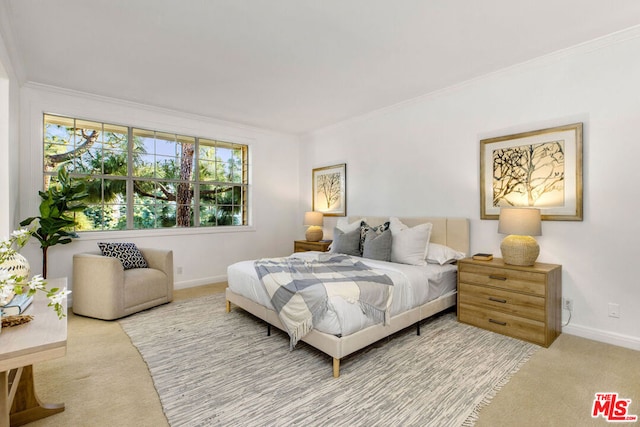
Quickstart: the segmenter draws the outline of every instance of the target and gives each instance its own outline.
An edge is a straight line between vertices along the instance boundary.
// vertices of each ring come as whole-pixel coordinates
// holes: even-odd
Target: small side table
[[[0,427],[19,426],[64,411],[64,403],[53,404],[41,402],[36,394],[32,366],[37,363],[51,359],[65,356],[67,347],[67,319],[58,319],[57,315],[54,310],[47,306],[49,302],[44,295],[38,294],[25,314],[34,314],[34,319],[27,324],[3,329],[0,335]],[[62,288],[66,286],[66,278],[48,280],[49,286]],[[65,314],[67,309],[65,297],[63,304]]]
[[[311,242],[304,240],[295,240],[294,243],[294,252],[317,251],[323,252],[327,252],[333,240],[323,240],[316,242]]]

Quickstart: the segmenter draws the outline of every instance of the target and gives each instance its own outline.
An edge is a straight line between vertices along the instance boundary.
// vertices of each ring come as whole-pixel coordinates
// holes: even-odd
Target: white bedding
[[[424,266],[416,266],[380,261],[356,257],[359,261],[388,275],[394,283],[394,290],[391,308],[391,316],[426,303],[439,297],[456,291],[457,273],[457,266],[448,264],[443,266],[432,264]],[[329,309],[326,315],[313,327],[319,331],[338,336],[346,336],[374,323],[372,319],[365,316],[358,304],[347,301],[340,297],[330,297],[329,302]],[[228,280],[229,288],[234,292],[264,306],[273,309],[270,299],[264,287],[260,282],[254,267],[254,260],[238,262],[228,267]],[[321,252],[301,252],[292,254],[291,257],[306,259],[316,259]]]

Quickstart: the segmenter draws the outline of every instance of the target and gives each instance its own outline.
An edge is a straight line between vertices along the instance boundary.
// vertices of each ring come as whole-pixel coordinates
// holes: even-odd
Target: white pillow
[[[403,224],[398,218],[390,217],[390,228],[392,236],[391,262],[423,266],[421,265],[426,265],[426,258],[430,236],[433,224],[429,223],[421,224],[410,228]]]
[[[427,263],[444,265],[466,257],[466,254],[444,245],[435,243],[428,243]]]

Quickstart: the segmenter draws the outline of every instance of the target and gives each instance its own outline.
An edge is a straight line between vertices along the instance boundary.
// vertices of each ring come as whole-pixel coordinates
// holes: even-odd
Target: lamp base
[[[540,249],[535,239],[530,236],[510,235],[505,237],[500,246],[503,259],[506,264],[521,266],[530,266],[534,264],[539,254]]]
[[[317,242],[323,239],[323,231],[322,227],[318,226],[310,226],[307,230],[305,236],[307,241],[312,242]]]

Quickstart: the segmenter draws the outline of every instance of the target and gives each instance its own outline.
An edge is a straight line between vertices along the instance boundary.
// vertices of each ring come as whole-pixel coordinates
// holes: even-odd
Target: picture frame
[[[337,165],[315,168],[312,170],[312,211],[322,212],[324,216],[346,216],[346,164],[339,164]]]
[[[542,220],[583,221],[583,182],[582,178],[583,146],[583,123],[575,123],[566,125],[480,140],[480,179],[481,219],[499,219],[500,207],[534,207],[540,209]]]

